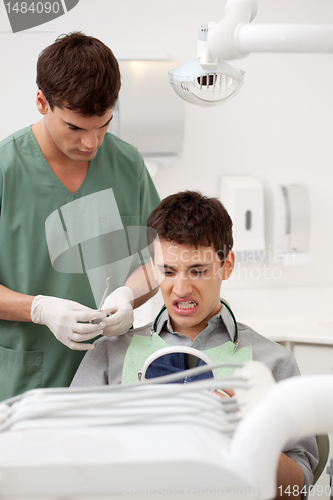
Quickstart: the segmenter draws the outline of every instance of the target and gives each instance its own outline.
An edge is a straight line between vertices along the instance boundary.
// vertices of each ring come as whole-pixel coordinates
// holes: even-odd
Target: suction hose
[[[280,453],[287,441],[294,438],[300,438],[315,434],[323,434],[333,431],[333,376],[315,375],[311,376],[293,377],[277,383],[269,389],[267,395],[253,407],[239,424],[231,444],[231,456],[235,458],[235,463],[242,464],[261,487],[257,497],[264,499],[272,498],[276,495],[272,490],[271,485],[276,483],[276,472]]]

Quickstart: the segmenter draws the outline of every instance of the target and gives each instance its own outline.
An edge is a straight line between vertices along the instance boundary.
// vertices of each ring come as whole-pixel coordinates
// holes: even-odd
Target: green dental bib
[[[122,384],[138,382],[138,372],[141,371],[146,359],[152,354],[159,350],[170,346],[167,342],[162,339],[155,331],[151,336],[143,336],[138,334],[134,334],[131,342],[127,350],[124,362],[122,374]],[[252,351],[252,347],[248,346],[235,349],[235,344],[231,340],[219,346],[203,351],[213,363],[224,362],[229,362],[242,363],[253,360]],[[229,367],[221,367],[216,369],[217,377],[221,378],[229,376],[233,374],[235,368]]]

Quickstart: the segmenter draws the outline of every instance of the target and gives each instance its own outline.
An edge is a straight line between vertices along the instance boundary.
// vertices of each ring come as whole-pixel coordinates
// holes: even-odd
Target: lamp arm
[[[249,52],[285,52],[308,53],[333,53],[333,25],[268,24],[250,24],[257,12],[257,6],[255,0],[229,0],[226,5],[225,16],[220,22],[210,24],[207,39],[206,52],[201,63],[208,64],[216,59],[230,60],[246,56]]]
[[[234,34],[234,42],[239,51],[244,53],[253,52],[285,52],[308,53],[333,53],[333,26],[326,25],[272,24],[266,24],[246,25],[244,24],[237,27]]]
[[[225,7],[225,17],[217,23],[210,23],[207,40],[206,53],[203,59],[203,64],[208,64],[216,59],[232,59],[242,57],[247,54],[235,46],[233,39],[236,28],[240,25],[250,23],[255,17],[257,13],[257,5],[255,0],[228,0]],[[223,53],[223,57],[218,53],[222,51]]]

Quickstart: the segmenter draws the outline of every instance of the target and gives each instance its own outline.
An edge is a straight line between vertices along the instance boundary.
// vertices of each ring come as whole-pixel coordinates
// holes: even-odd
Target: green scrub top
[[[89,266],[89,259],[83,259],[83,246],[75,240],[77,227],[92,234],[90,259],[95,256],[93,239],[100,230],[101,238],[111,237],[105,228],[111,226],[110,231],[119,230],[118,235],[122,234],[121,227],[145,226],[147,218],[160,201],[158,194],[140,155],[135,148],[109,133],[105,137],[102,145],[91,162],[85,179],[76,193],[71,193],[57,177],[46,160],[29,126],[15,133],[0,143],[0,283],[10,289],[24,294],[53,296],[73,300],[92,308],[98,308],[96,295],[90,285],[99,278],[94,268],[102,263],[106,271],[117,275],[109,291],[124,284],[127,276],[140,264],[140,260],[133,261],[133,256],[106,267],[107,262],[98,260],[99,249],[96,251],[97,261]],[[85,353],[71,350],[58,341],[45,325],[0,320],[0,400],[36,387],[57,387],[69,385]],[[99,199],[112,199],[114,213],[110,213],[110,203],[100,217],[101,229],[87,223],[84,228],[80,219],[80,211],[96,192]],[[73,262],[66,267],[70,254]],[[104,291],[105,281],[98,284]],[[72,213],[72,222],[65,216]],[[67,253],[61,250],[67,245]],[[131,248],[132,256],[136,252]],[[111,225],[116,221],[116,228]]]

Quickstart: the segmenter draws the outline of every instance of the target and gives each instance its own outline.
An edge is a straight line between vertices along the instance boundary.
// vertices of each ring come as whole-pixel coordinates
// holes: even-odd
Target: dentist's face
[[[221,308],[220,297],[220,290],[222,281],[229,278],[234,266],[234,254],[230,252],[222,267],[219,257],[213,247],[198,247],[198,249],[161,240],[159,245],[154,246],[155,251],[153,267],[155,276],[159,282],[164,301],[170,316],[172,326],[174,330],[193,339],[207,326],[208,322]]]
[[[37,97],[37,107],[44,117],[46,136],[48,144],[57,155],[64,155],[74,161],[81,162],[91,161],[96,156],[98,149],[102,143],[112,118],[113,108],[109,109],[104,115],[88,117],[79,114],[64,107],[62,108],[55,106],[52,112],[45,98],[44,94],[39,89]]]

